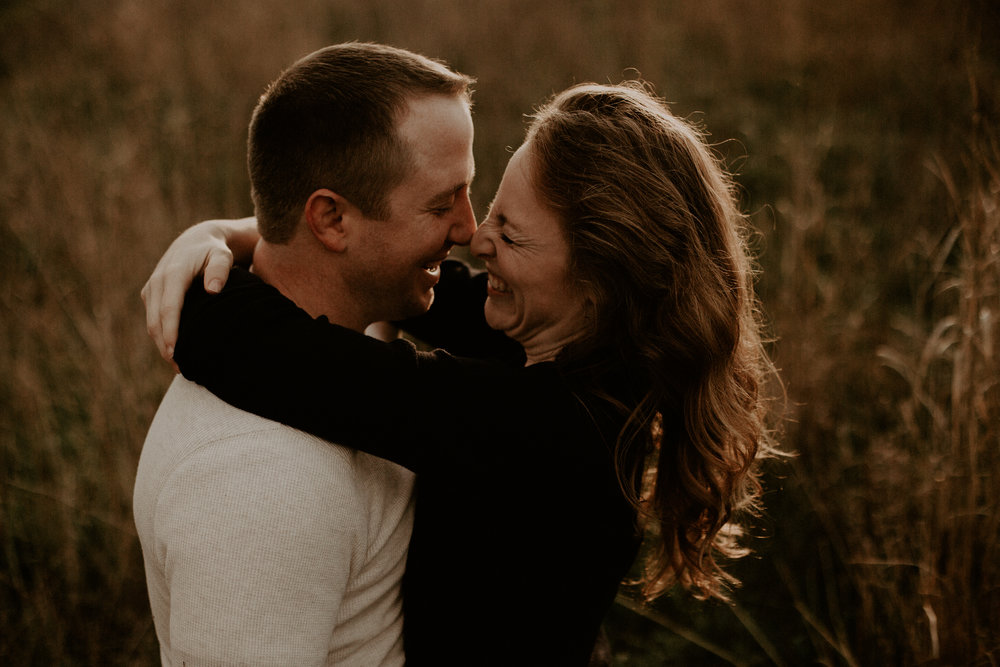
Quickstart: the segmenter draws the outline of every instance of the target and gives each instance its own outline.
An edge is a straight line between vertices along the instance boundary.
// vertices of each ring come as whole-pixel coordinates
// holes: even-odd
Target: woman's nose
[[[494,248],[493,243],[490,237],[490,231],[491,223],[487,220],[482,223],[476,230],[471,239],[470,251],[476,256],[482,258],[491,257],[494,253]]]

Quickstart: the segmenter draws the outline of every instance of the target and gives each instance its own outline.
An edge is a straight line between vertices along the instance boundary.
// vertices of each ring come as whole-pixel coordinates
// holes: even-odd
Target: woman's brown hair
[[[617,471],[623,490],[647,519],[647,561],[642,582],[645,595],[653,598],[678,582],[699,597],[723,597],[735,579],[723,571],[717,559],[738,557],[746,551],[736,542],[735,512],[754,508],[761,491],[757,461],[774,450],[765,420],[764,380],[774,370],[763,347],[745,217],[740,213],[732,181],[696,127],[677,117],[640,82],[617,85],[580,84],[557,95],[534,115],[528,134],[535,187],[542,200],[561,216],[570,247],[572,271],[594,300],[593,327],[581,344],[564,351],[568,357],[583,347],[611,351],[644,388],[644,397],[628,408],[629,418],[615,446]]]

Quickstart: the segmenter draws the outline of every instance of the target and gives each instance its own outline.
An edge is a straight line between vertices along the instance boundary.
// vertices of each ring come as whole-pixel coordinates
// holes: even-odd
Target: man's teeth
[[[421,268],[431,273],[437,273],[440,269],[442,261],[437,261],[425,265]]]

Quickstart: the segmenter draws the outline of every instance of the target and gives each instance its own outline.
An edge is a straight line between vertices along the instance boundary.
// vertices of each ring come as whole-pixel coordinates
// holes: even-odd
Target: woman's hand
[[[251,217],[237,220],[211,220],[202,222],[187,229],[170,245],[140,293],[146,308],[147,330],[165,360],[172,361],[185,294],[193,281],[199,274],[203,274],[206,292],[218,293],[224,285],[234,263],[249,264],[252,260],[253,250],[259,238],[256,227],[256,219]]]

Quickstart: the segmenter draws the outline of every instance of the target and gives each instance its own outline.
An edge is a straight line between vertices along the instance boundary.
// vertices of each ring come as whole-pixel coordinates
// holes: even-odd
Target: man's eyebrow
[[[447,203],[449,200],[458,195],[461,190],[470,184],[463,182],[452,187],[433,196],[429,201],[430,206]]]

